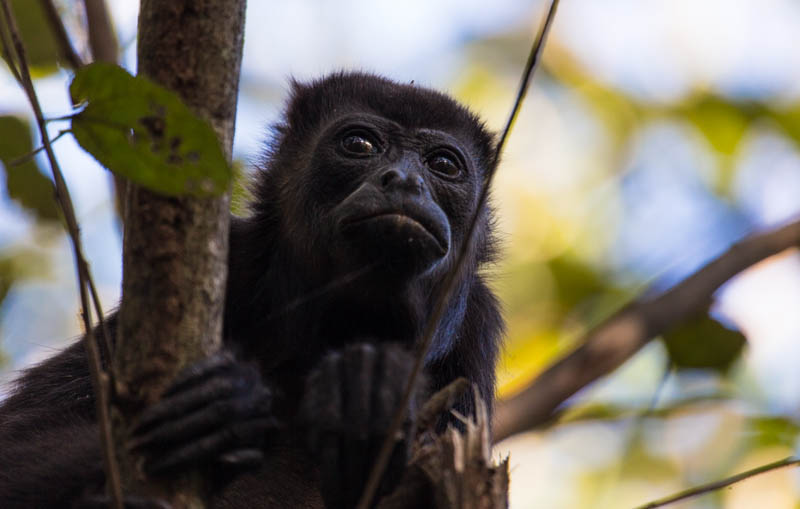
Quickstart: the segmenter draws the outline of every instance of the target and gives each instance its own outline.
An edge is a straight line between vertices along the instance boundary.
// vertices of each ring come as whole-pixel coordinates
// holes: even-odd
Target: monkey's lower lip
[[[377,220],[384,221],[389,221],[395,225],[396,229],[409,229],[420,233],[427,237],[438,246],[443,253],[446,253],[446,243],[444,242],[427,227],[419,221],[405,214],[397,212],[386,212],[376,214],[358,217],[345,222],[344,226],[350,226],[369,221]]]

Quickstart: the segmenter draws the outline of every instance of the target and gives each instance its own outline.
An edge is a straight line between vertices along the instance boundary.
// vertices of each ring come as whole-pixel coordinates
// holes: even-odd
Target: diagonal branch
[[[47,21],[50,26],[56,41],[59,52],[67,64],[73,69],[77,69],[85,64],[74,48],[60,16],[52,0],[40,0],[40,4],[45,14]]]
[[[676,286],[659,295],[633,302],[588,333],[579,347],[549,367],[518,394],[499,403],[496,409],[494,428],[496,441],[538,426],[549,419],[558,406],[582,388],[616,369],[651,339],[670,330],[693,316],[706,310],[715,291],[733,276],[762,260],[794,246],[800,246],[800,219],[777,229],[753,235],[735,244],[725,253]]]
[[[653,509],[661,507],[683,500],[715,491],[729,486],[760,474],[779,469],[800,464],[800,459],[793,457],[789,457],[781,460],[754,468],[740,473],[727,478],[703,484],[651,502],[636,508],[637,509]]]

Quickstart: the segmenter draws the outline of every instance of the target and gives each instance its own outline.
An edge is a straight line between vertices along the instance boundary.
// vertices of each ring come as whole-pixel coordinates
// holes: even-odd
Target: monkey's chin
[[[346,239],[351,243],[362,263],[378,263],[390,272],[401,274],[417,274],[426,272],[434,267],[447,255],[449,248],[449,238],[442,241],[420,222],[404,214],[398,213],[385,213],[350,222],[344,225],[341,230]]]

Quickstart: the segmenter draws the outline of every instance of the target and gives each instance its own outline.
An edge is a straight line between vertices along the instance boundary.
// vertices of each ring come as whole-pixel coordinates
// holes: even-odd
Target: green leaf
[[[253,199],[252,191],[248,185],[248,176],[245,168],[245,164],[240,160],[233,160],[233,170],[234,176],[231,197],[231,211],[234,215],[242,217],[246,216],[249,210],[248,205]]]
[[[729,329],[707,315],[701,318],[682,325],[678,329],[666,334],[662,337],[671,360],[677,368],[702,369],[712,369],[723,373],[727,371],[733,363],[740,355],[747,340],[740,332]]]
[[[582,302],[587,298],[600,295],[609,289],[603,276],[592,267],[572,256],[566,254],[547,261],[547,266],[550,270],[555,282],[559,303],[567,309],[571,309]]]
[[[50,270],[49,259],[38,251],[28,249],[16,250],[0,250],[0,307],[14,285],[18,282],[28,279],[50,276]],[[0,368],[9,360],[0,350]],[[2,323],[0,323],[0,337],[2,337]]]
[[[755,445],[761,447],[781,446],[788,447],[794,447],[800,434],[800,426],[789,417],[779,416],[756,416],[748,420],[748,438]]]
[[[11,7],[26,51],[29,67],[34,78],[45,76],[57,70],[57,66],[60,59],[58,47],[51,28],[46,20],[40,1],[22,0],[11,0]],[[10,36],[5,29],[4,25],[0,23],[0,31],[5,34],[4,40],[10,40]],[[3,60],[8,64],[3,52]]]
[[[772,119],[777,122],[786,135],[792,139],[796,145],[800,145],[800,104],[796,104],[787,108],[769,112]]]
[[[232,171],[221,150],[215,134],[209,125],[191,112],[175,94],[142,77],[133,77],[120,67],[104,63],[94,63],[78,71],[70,86],[70,94],[74,105],[85,103],[86,107],[72,118],[72,131],[79,144],[102,164],[114,172],[152,190],[168,195],[190,195],[201,196],[218,195],[226,191],[232,179]]]
[[[705,95],[700,97],[687,107],[685,113],[688,118],[703,134],[715,150],[722,154],[730,156],[734,154],[750,125],[751,115],[747,105],[741,105],[728,102],[716,96]]]
[[[41,173],[34,159],[30,159],[21,164],[11,165],[12,162],[33,151],[33,143],[28,124],[20,118],[9,116],[0,116],[0,159],[5,169],[5,176],[6,188],[9,196],[26,210],[33,213],[38,219],[48,221],[57,221],[60,217],[54,196],[54,184]]]
[[[718,176],[716,180],[716,190],[723,194],[728,194],[735,179],[736,171],[736,155],[740,144],[751,125],[754,119],[758,118],[760,109],[755,103],[743,102],[733,102],[714,95],[703,94],[693,98],[683,107],[678,109],[678,113],[685,116],[702,134],[711,146],[718,165]]]

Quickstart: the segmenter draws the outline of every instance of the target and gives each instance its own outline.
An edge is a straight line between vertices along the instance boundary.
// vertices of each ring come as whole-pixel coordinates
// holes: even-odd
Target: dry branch
[[[494,424],[495,439],[500,440],[509,436],[535,427],[547,421],[559,405],[585,386],[616,369],[651,339],[672,329],[699,313],[706,311],[716,290],[735,275],[762,260],[794,246],[800,246],[800,220],[777,229],[753,235],[735,244],[725,253],[676,286],[659,295],[641,299],[627,306],[587,334],[579,347],[552,365],[537,377],[521,392],[497,405]]]
[[[450,425],[444,434],[436,434],[432,428],[426,430],[422,428],[415,441],[409,466],[399,485],[393,493],[378,502],[377,509],[404,509],[410,507],[428,507],[432,509],[507,509],[509,479],[508,458],[496,463],[491,456],[491,444],[487,406],[475,389],[476,412],[474,418],[460,416],[465,430],[461,431]],[[455,398],[470,387],[466,379],[458,379],[431,397],[422,413],[439,416],[450,409]],[[427,423],[433,427],[433,419]],[[417,422],[423,424],[424,419]]]

